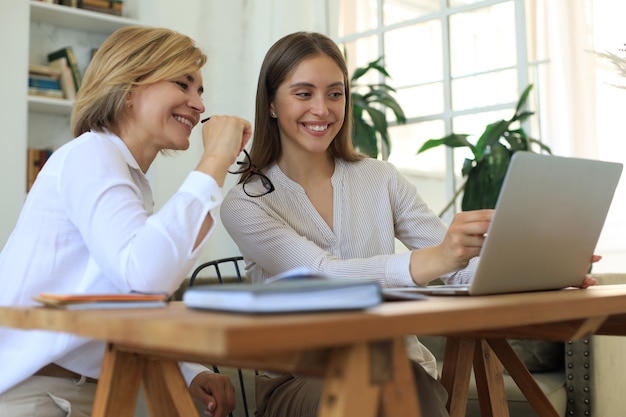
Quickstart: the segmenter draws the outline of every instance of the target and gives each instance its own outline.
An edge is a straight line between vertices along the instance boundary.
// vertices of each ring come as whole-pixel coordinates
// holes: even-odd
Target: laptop
[[[545,155],[522,151],[513,154],[480,255],[475,277],[470,285],[451,285],[386,289],[386,297],[410,298],[411,293],[435,295],[483,295],[560,289],[580,285],[590,266],[590,262],[600,235],[623,168],[623,164],[603,161]]]

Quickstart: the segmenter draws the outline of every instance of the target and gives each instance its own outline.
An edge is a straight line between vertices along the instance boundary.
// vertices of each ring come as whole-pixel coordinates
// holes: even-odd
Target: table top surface
[[[338,346],[359,342],[387,339],[407,334],[426,335],[447,335],[483,330],[489,330],[626,314],[626,285],[599,285],[584,290],[572,289],[531,293],[479,296],[431,297],[427,300],[386,302],[376,307],[361,311],[258,315],[213,312],[186,308],[181,302],[170,303],[166,308],[102,310],[66,310],[41,307],[0,307],[0,326],[27,329],[43,329],[71,333],[91,338],[150,349],[181,353],[202,354],[217,358],[243,356],[252,353],[269,355],[309,348]]]

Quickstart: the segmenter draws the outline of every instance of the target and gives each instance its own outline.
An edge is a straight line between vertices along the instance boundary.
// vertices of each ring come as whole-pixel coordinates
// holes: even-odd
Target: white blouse
[[[69,142],[53,153],[42,169],[28,195],[14,230],[0,255],[0,305],[33,305],[31,297],[41,293],[83,293],[172,292],[178,288],[196,261],[202,245],[194,250],[195,241],[205,217],[222,202],[221,190],[213,178],[198,171],[192,171],[177,192],[157,213],[153,213],[154,203],[150,185],[126,145],[116,135],[91,131]],[[99,376],[105,344],[68,334],[0,328],[0,357],[3,365],[0,374],[0,394],[28,377],[47,364],[53,362],[82,375],[95,378]],[[180,367],[188,383],[202,368],[198,364]]]

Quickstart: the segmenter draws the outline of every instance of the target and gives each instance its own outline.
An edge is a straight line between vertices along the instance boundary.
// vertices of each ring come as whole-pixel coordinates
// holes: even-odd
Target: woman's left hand
[[[583,282],[580,286],[580,288],[587,288],[596,284],[597,282],[595,279],[588,275],[586,275]],[[595,255],[595,253],[592,257],[591,262],[592,264],[597,262],[603,258],[599,255]]]
[[[189,390],[193,398],[206,405],[205,415],[213,417],[225,417],[234,410],[236,404],[234,388],[229,377],[224,375],[216,374],[209,372],[200,372],[192,381],[190,385]]]

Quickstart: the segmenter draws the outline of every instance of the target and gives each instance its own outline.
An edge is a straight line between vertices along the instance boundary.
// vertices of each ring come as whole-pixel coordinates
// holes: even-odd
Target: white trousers
[[[93,406],[97,383],[74,381],[68,378],[64,378],[40,376],[33,376],[4,393],[0,394],[0,416],[13,417],[89,417]]]

